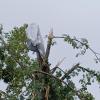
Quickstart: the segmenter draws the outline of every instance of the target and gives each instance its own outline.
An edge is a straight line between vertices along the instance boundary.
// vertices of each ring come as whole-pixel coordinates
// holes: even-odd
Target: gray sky
[[[53,27],[55,36],[56,35],[59,35],[67,33],[72,36],[83,37],[88,39],[90,43],[91,46],[95,51],[100,53],[100,45],[99,47],[100,37],[100,0],[0,0],[0,24],[1,22],[4,26],[4,30],[7,31],[8,31],[12,29],[12,27],[22,25],[25,23],[30,23],[35,22],[39,24],[40,26],[41,32],[44,37],[45,35],[46,34],[47,34],[51,27]],[[78,57],[82,59],[76,59],[74,58],[76,51],[75,51],[71,48],[73,47],[67,46],[67,48],[61,40],[57,40],[57,44],[59,44],[52,48],[51,53],[50,62],[54,64],[61,59],[66,56],[66,59],[64,63],[63,64],[64,66],[69,65],[69,67],[74,64],[77,63],[78,60],[84,65],[89,66],[94,69],[100,70],[100,64],[96,65],[93,60],[94,57],[92,53],[88,51],[87,55],[80,57]],[[99,96],[98,92],[100,92],[100,90],[97,90],[97,92],[94,92],[94,88],[95,89],[98,87],[95,85],[93,85],[91,90],[94,94],[96,96],[96,100],[99,100]],[[1,89],[3,87],[1,86],[0,86]],[[92,62],[92,66],[91,64]]]

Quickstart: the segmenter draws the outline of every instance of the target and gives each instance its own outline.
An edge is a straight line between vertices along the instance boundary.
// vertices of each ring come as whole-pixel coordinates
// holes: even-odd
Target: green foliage
[[[64,36],[64,41],[68,43],[69,45],[70,43],[74,50],[75,49],[80,49],[80,52],[76,54],[76,57],[80,56],[78,55],[83,55],[87,52],[86,51],[89,47],[89,45],[87,39],[81,38],[80,40],[76,38],[77,37],[72,38],[68,35],[64,34],[65,38]]]
[[[1,73],[0,74],[2,78],[4,81],[4,82],[8,83],[8,85],[7,92],[10,98],[9,99],[13,98],[17,98],[13,100],[16,100],[21,92],[23,87],[26,87],[27,84],[26,83],[27,80],[31,79],[32,75],[32,71],[35,69],[38,69],[38,65],[36,61],[31,59],[30,58],[28,55],[29,50],[26,47],[26,39],[25,30],[25,26],[23,26],[19,28],[15,28],[10,32],[10,36],[11,37],[7,38],[7,45],[5,47],[5,51],[1,51],[0,59],[4,61],[3,62],[4,64],[0,67],[1,71],[0,71]],[[11,92],[13,93],[10,93]]]
[[[6,45],[2,43],[1,42],[0,49],[0,79],[4,80],[4,82],[8,84],[5,95],[4,93],[0,93],[0,97],[5,99],[6,100],[43,100],[42,96],[43,96],[42,92],[44,89],[45,88],[49,86],[50,90],[49,89],[48,99],[51,100],[75,100],[75,97],[77,97],[81,100],[94,100],[94,98],[91,93],[90,94],[87,90],[87,86],[92,84],[93,81],[94,83],[95,78],[99,83],[100,81],[100,73],[89,69],[86,69],[82,67],[77,67],[73,70],[70,70],[68,75],[66,75],[65,80],[61,80],[64,74],[68,73],[61,70],[60,69],[55,71],[55,73],[47,73],[51,75],[50,76],[46,75],[45,74],[43,79],[41,76],[43,76],[42,73],[35,73],[34,75],[34,71],[41,71],[41,70],[36,59],[31,59],[28,53],[30,52],[26,46],[26,42],[27,38],[25,33],[26,25],[23,26],[18,28],[19,27],[16,27],[9,33],[5,35],[4,42],[6,39]],[[86,51],[89,47],[88,42],[86,39],[81,39],[81,41],[79,41],[75,38],[76,37],[72,38],[68,35],[64,35],[64,41],[71,45],[74,49],[81,49],[81,53],[79,53],[75,56],[82,55],[80,54],[84,55]],[[72,79],[80,75],[80,73],[82,74],[83,78],[82,77],[79,81],[80,85],[81,83],[81,87],[78,91]]]

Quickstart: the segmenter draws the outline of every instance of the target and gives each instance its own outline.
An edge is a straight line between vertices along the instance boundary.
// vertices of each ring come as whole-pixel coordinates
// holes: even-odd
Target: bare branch
[[[93,71],[86,68],[80,66],[79,63],[74,66],[69,70],[67,71],[69,72],[65,72],[64,76],[60,79],[63,80],[76,69],[79,68],[88,72],[89,73],[95,75],[93,76],[98,76],[97,73],[96,73]]]
[[[64,74],[64,76],[60,79],[63,80],[70,74],[77,68],[79,67],[79,63],[75,65],[69,70],[68,71],[68,72]]]
[[[61,70],[61,71],[65,73],[62,69],[58,67],[63,61],[64,61],[65,57],[60,61],[59,61],[53,69],[51,69],[51,73],[53,74],[57,68]]]
[[[58,67],[53,67],[55,68],[51,69],[51,74],[53,74],[56,70],[57,69],[58,69],[65,74],[66,74],[66,72],[62,70],[62,69]]]

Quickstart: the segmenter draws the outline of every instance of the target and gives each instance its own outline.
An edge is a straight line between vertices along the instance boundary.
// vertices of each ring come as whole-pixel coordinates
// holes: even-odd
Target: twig
[[[67,38],[64,36],[55,36],[52,38]]]
[[[83,67],[79,66],[78,68],[79,68],[86,71],[91,74],[95,75],[93,76],[98,76],[98,74],[93,72],[93,71]]]
[[[57,67],[65,60],[65,56],[62,60],[57,63],[55,67]]]
[[[100,54],[96,52],[85,43],[82,42],[76,39],[71,39],[74,40],[82,44],[83,45],[88,46],[88,48],[95,56],[100,63],[100,60],[97,55],[100,55]],[[66,36],[55,36],[52,38],[66,38]]]
[[[65,73],[62,69],[58,67],[63,61],[64,61],[65,57],[60,61],[59,61],[53,69],[51,69],[51,73],[53,74],[57,68],[59,69],[64,73]]]
[[[82,44],[83,45],[88,46],[88,48],[95,56],[100,63],[100,60],[97,55],[97,54],[100,55],[99,53],[97,53],[85,43],[83,43],[80,41],[76,39],[72,39]]]

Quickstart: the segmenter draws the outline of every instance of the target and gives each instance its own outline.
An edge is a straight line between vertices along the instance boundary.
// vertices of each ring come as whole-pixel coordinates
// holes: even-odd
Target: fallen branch
[[[70,75],[75,69],[79,67],[79,63],[75,65],[69,70],[68,69],[68,73],[67,71],[61,79],[62,80],[64,80],[68,75],[69,77],[69,73]]]
[[[75,69],[79,68],[86,71],[87,72],[94,75],[94,76],[98,76],[98,74],[93,71],[86,68],[80,66],[79,63],[74,66],[69,70],[68,71],[68,72],[64,74],[64,76],[60,79],[63,80],[68,76],[70,75],[68,74],[71,74]]]

